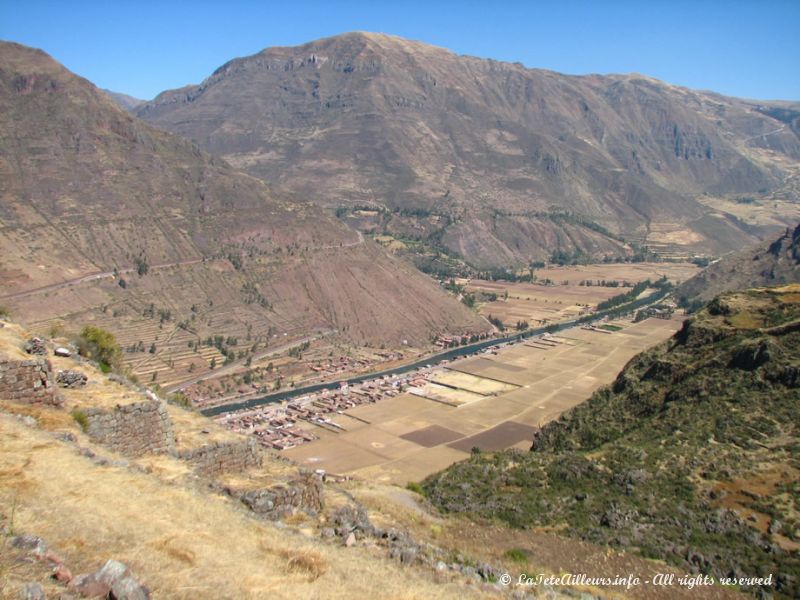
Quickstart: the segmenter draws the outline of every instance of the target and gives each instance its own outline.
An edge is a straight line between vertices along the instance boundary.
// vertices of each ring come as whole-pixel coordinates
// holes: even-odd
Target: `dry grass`
[[[318,552],[309,550],[301,551],[292,551],[282,550],[278,554],[287,560],[285,567],[288,572],[295,573],[299,573],[308,576],[309,581],[314,581],[323,575],[328,571],[329,566],[327,562]]]
[[[465,597],[471,590],[451,585],[437,585],[420,572],[404,568],[363,548],[345,548],[321,543],[256,520],[243,513],[232,501],[177,485],[170,485],[153,476],[121,468],[96,466],[67,445],[53,440],[46,432],[24,426],[11,416],[0,415],[0,506],[11,506],[17,498],[16,529],[41,536],[63,555],[74,572],[90,572],[110,557],[126,562],[158,598],[306,598],[409,597],[409,588],[420,598]]]

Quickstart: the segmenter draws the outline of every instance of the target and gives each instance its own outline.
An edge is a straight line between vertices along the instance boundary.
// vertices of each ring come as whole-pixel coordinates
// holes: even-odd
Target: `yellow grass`
[[[121,468],[99,467],[41,430],[28,428],[6,415],[0,415],[0,505],[4,514],[16,500],[15,526],[18,531],[40,535],[63,556],[75,572],[89,572],[113,557],[129,565],[157,598],[360,598],[441,598],[470,596],[468,588],[435,584],[421,572],[404,568],[361,547],[347,548],[326,544],[280,530],[250,517],[232,501],[176,485],[167,485],[154,476]]]

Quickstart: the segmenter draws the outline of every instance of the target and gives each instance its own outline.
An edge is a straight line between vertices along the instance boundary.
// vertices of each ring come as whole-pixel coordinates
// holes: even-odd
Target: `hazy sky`
[[[65,66],[102,87],[148,99],[163,90],[199,82],[227,60],[275,45],[295,45],[318,38],[354,30],[389,33],[446,47],[456,52],[510,61],[572,74],[638,72],[677,84],[750,98],[800,100],[800,0],[586,1],[457,1],[453,0],[348,2],[328,1],[163,1],[0,0],[0,38],[44,49]]]

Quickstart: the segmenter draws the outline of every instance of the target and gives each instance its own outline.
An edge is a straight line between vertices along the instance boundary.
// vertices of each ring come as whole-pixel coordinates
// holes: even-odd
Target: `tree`
[[[119,368],[122,351],[113,333],[91,325],[87,325],[81,331],[76,343],[80,355],[96,360],[103,366],[107,368]]]

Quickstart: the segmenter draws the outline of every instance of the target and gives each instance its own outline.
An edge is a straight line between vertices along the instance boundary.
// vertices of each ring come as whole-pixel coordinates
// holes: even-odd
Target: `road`
[[[1,295],[0,299],[12,299],[24,297],[35,294],[53,291],[66,287],[80,284],[114,276],[114,271],[106,271],[92,273],[68,280],[31,289],[8,294]],[[187,260],[169,263],[165,263],[149,266],[149,271],[153,271],[171,267],[191,265],[201,263],[203,258]],[[352,247],[366,243],[362,232],[355,230],[357,237],[356,241],[338,245],[333,245],[319,246],[314,250],[320,250]],[[116,271],[117,274],[129,274],[136,271],[136,267],[130,267]]]
[[[0,296],[0,299],[13,299],[35,294],[53,291],[70,286],[115,276],[115,271],[105,271],[106,272],[97,272],[57,283]],[[182,266],[200,263],[204,260],[201,258],[169,263],[165,263],[149,266],[149,270],[153,271],[171,267]],[[117,274],[129,274],[136,271],[136,267],[131,267],[116,271]]]
[[[406,373],[428,365],[433,365],[445,361],[475,353],[490,347],[517,341],[549,332],[553,333],[584,324],[579,318],[517,333],[501,338],[495,338],[459,347],[443,352],[425,357],[412,363],[381,371],[362,374],[343,380],[349,384],[357,384],[369,380]],[[323,390],[337,388],[342,380],[336,380],[286,390],[241,402],[211,407],[200,411],[203,415],[211,417],[226,413],[282,401],[295,397],[309,394]],[[592,314],[591,320],[601,319],[608,314],[622,310],[632,311],[660,301],[669,294],[671,290],[660,290],[649,296],[635,300],[627,304]]]

